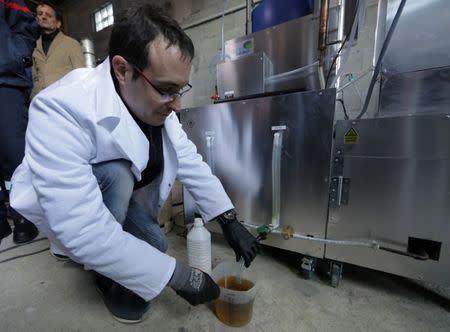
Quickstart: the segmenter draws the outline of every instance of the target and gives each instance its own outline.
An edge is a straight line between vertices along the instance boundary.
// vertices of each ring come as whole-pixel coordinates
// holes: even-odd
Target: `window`
[[[107,4],[101,8],[94,13],[95,22],[95,26],[96,32],[100,31],[105,28],[113,24],[114,22],[113,9],[112,4]]]

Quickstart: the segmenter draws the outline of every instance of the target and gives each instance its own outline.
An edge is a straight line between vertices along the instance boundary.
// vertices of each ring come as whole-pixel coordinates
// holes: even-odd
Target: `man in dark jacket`
[[[0,182],[1,186],[0,199],[0,241],[12,232],[7,220],[7,208],[5,204],[10,179],[15,169],[21,162],[24,155],[25,141],[24,141],[28,115],[27,116],[29,95],[32,87],[31,71],[32,61],[31,56],[39,34],[38,25],[33,15],[22,0],[0,0],[0,115],[2,119],[0,123]],[[38,235],[38,231],[34,225],[26,220],[11,208],[10,214],[14,222],[14,229],[13,240],[17,243],[25,243],[31,241]]]

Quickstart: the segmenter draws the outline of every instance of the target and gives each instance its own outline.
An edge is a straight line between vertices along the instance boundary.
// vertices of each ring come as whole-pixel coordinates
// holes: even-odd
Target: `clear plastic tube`
[[[215,133],[211,131],[207,131],[206,133],[205,131],[206,149],[206,161],[210,168],[212,173],[215,174],[215,166],[213,150],[214,140]]]
[[[328,239],[313,237],[297,233],[293,233],[293,238],[324,243],[332,244],[336,245],[355,246],[366,247],[374,249],[380,249],[380,245],[378,241],[374,240],[342,240]],[[279,227],[273,227],[269,226],[270,233],[282,234],[282,230],[279,229]],[[242,222],[243,225],[249,228],[258,228],[259,226]]]
[[[281,187],[280,183],[281,173],[281,157],[282,141],[283,133],[280,131],[274,133],[272,155],[272,216],[271,225],[274,227],[278,227],[280,220],[280,201]]]
[[[314,67],[318,65],[320,63],[317,61],[313,63],[296,69],[291,71],[286,72],[274,75],[267,78],[264,80],[268,83],[273,83],[285,80],[291,79],[300,74],[308,70],[309,69]]]
[[[224,61],[225,59],[225,49],[224,30],[224,23],[226,11],[228,7],[229,0],[224,0],[223,4],[224,4],[222,16],[221,21],[221,58],[220,56],[221,61]]]
[[[314,241],[331,244],[339,245],[354,246],[358,246],[367,247],[375,249],[379,249],[379,244],[377,241],[373,240],[364,241],[348,240],[341,240],[327,239],[312,237],[296,233],[294,233],[293,236],[295,238],[312,241]],[[282,232],[278,231],[273,231],[276,233]]]

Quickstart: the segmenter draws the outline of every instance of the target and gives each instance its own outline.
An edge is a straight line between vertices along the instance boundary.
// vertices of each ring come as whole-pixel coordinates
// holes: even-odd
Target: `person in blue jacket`
[[[38,25],[32,13],[21,0],[17,1],[0,0],[0,115],[2,119],[0,123],[0,181],[1,185],[0,200],[0,241],[9,235],[12,231],[7,219],[7,208],[5,203],[7,198],[7,192],[12,174],[24,157],[25,139],[25,133],[27,124],[29,95],[32,87],[31,69],[32,63],[32,55],[39,33]],[[13,240],[17,243],[26,243],[34,239],[38,234],[38,230],[34,225],[11,208],[10,215],[14,222]]]

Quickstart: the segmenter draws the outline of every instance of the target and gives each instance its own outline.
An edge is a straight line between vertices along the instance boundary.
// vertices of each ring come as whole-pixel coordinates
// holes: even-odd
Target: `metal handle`
[[[271,223],[272,227],[277,228],[280,223],[280,218],[281,182],[281,162],[282,140],[283,134],[280,130],[274,133],[272,153],[272,218]]]
[[[215,133],[210,131],[206,131],[208,132],[205,132],[206,146],[206,161],[210,168],[212,173],[215,174],[215,165],[213,151],[214,139],[214,135]]]

